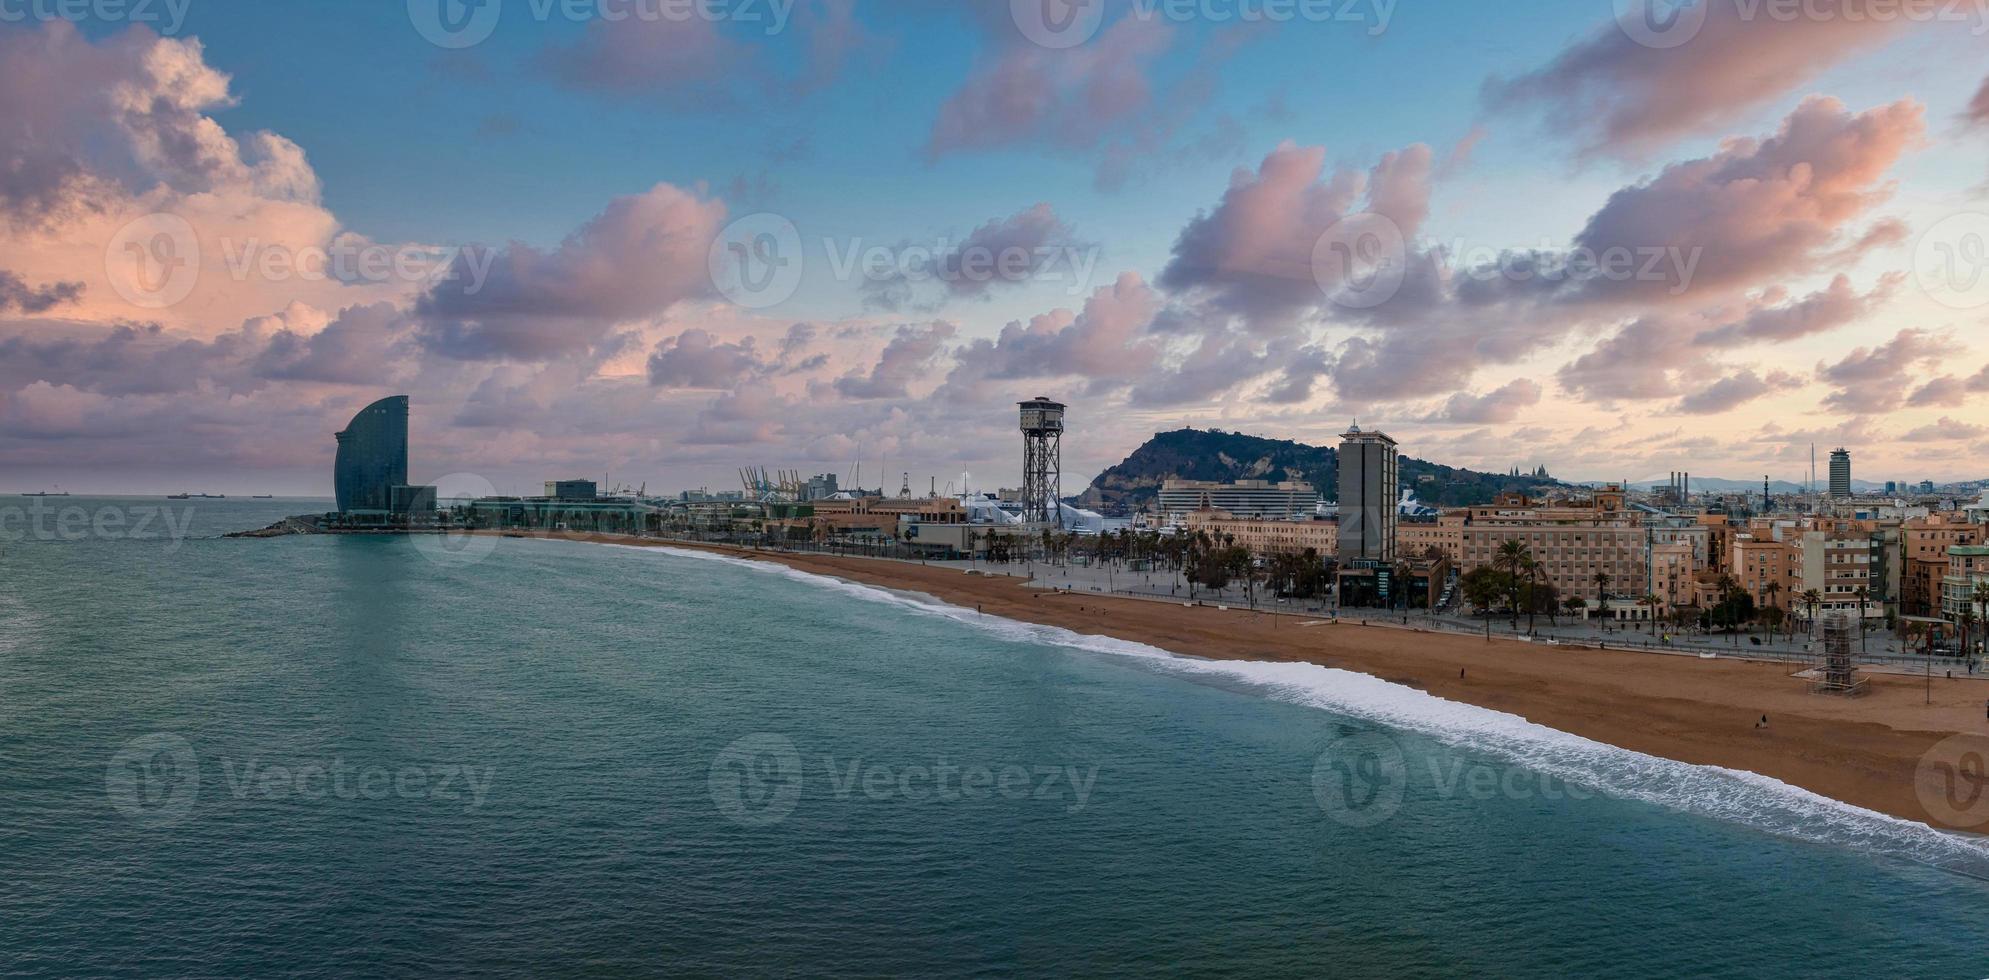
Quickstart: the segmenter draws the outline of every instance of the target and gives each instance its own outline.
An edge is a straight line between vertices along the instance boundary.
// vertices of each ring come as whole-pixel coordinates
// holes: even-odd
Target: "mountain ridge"
[[[1223,430],[1186,427],[1157,433],[1120,462],[1102,472],[1074,500],[1075,504],[1109,514],[1126,514],[1150,506],[1167,478],[1220,482],[1259,479],[1275,482],[1298,480],[1312,484],[1327,501],[1337,499],[1337,449]],[[1426,461],[1405,455],[1399,458],[1402,484],[1415,491],[1418,499],[1431,506],[1462,506],[1487,503],[1502,491],[1528,491],[1569,486],[1540,472],[1525,475],[1493,474]]]

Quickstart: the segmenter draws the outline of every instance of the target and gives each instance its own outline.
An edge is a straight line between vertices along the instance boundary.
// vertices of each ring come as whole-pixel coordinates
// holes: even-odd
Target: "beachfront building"
[[[815,517],[834,521],[844,518],[885,518],[891,521],[905,520],[931,524],[969,524],[968,510],[961,500],[951,497],[888,498],[871,496],[829,499],[813,501],[809,504]]]
[[[655,529],[654,517],[660,513],[657,509],[633,500],[614,498],[599,498],[583,500],[564,500],[553,497],[499,497],[472,499],[462,510],[463,523],[474,528],[530,531],[635,534]]]
[[[1949,566],[1941,587],[1941,616],[1951,622],[1960,622],[1964,609],[1972,610],[1977,621],[1981,622],[1986,610],[1974,601],[1975,589],[1989,584],[1989,546],[1977,545],[1960,545],[1949,548]]]
[[[1317,514],[1319,495],[1311,484],[1297,481],[1273,482],[1258,480],[1246,480],[1230,483],[1170,479],[1163,482],[1158,499],[1164,521],[1182,523],[1188,513],[1206,508],[1221,510],[1236,516],[1263,519],[1286,519],[1309,518]]]
[[[1344,433],[1338,451],[1338,558],[1342,566],[1352,566],[1362,562],[1389,563],[1395,558],[1399,475],[1398,444],[1381,431],[1362,431],[1357,424]]]
[[[1610,595],[1641,595],[1649,592],[1652,537],[1642,512],[1626,509],[1623,490],[1612,486],[1597,491],[1585,501],[1538,502],[1518,493],[1501,494],[1491,504],[1448,510],[1434,524],[1403,525],[1402,545],[1418,549],[1439,548],[1461,575],[1494,563],[1505,541],[1520,541],[1542,567],[1543,580],[1565,596],[1581,596],[1593,602],[1601,590],[1595,578],[1606,574]]]
[[[1338,547],[1339,525],[1333,521],[1314,519],[1292,520],[1271,520],[1236,517],[1225,511],[1210,508],[1193,511],[1186,515],[1185,525],[1191,531],[1204,531],[1217,540],[1228,539],[1258,555],[1283,554],[1301,554],[1310,549],[1323,560],[1335,555]]]
[[[1814,590],[1822,597],[1816,613],[1842,612],[1864,618],[1883,617],[1884,607],[1881,542],[1870,523],[1852,520],[1816,519],[1786,535],[1797,550],[1791,585],[1798,595]]]
[[[1775,607],[1788,611],[1794,608],[1794,580],[1797,552],[1792,545],[1777,538],[1773,526],[1763,522],[1762,526],[1736,536],[1731,551],[1731,562],[1727,569],[1738,584],[1753,600],[1757,608]]]
[[[400,395],[381,399],[361,409],[335,437],[337,444],[333,479],[337,512],[330,521],[341,526],[375,527],[397,526],[434,517],[436,496],[435,487],[408,485],[410,396]]]

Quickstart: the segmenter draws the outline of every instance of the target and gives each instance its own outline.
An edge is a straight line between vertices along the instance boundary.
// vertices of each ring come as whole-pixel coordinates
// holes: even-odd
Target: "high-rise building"
[[[409,396],[401,395],[382,399],[362,409],[336,437],[338,446],[335,463],[334,486],[338,510],[345,515],[392,515],[395,511],[394,489],[408,484],[408,466]]]
[[[1356,425],[1344,434],[1338,452],[1338,557],[1343,567],[1358,561],[1392,563],[1395,554],[1398,484],[1398,450],[1396,441],[1380,432],[1364,432]]]
[[[1851,459],[1848,450],[1840,447],[1832,452],[1829,459],[1829,494],[1832,498],[1841,499],[1848,498],[1852,495],[1851,480]]]

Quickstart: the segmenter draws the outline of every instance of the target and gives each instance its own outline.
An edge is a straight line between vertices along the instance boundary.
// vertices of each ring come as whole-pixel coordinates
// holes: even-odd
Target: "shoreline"
[[[1854,700],[1811,694],[1789,665],[1727,658],[1711,660],[1565,645],[1555,646],[1341,621],[1301,627],[1296,617],[1085,593],[1059,593],[1015,576],[983,575],[904,562],[758,550],[663,539],[577,533],[548,535],[551,539],[701,551],[775,564],[873,586],[923,594],[940,601],[1002,617],[1145,644],[1180,655],[1209,659],[1309,663],[1357,672],[1617,747],[1681,762],[1756,773],[1855,806],[1944,830],[1983,830],[1942,821],[1922,800],[1940,800],[1939,775],[1921,764],[1938,745],[1958,733],[1972,733],[1971,747],[1989,750],[1988,686],[1935,678],[1932,707],[1924,704],[1925,681],[1896,675],[1871,674],[1871,694]],[[1987,801],[1966,811],[1968,817],[1989,816]],[[1769,727],[1755,727],[1765,713]]]

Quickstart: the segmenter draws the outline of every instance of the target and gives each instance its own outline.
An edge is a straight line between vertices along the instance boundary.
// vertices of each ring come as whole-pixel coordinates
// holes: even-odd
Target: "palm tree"
[[[1522,566],[1522,572],[1527,580],[1526,601],[1528,616],[1528,632],[1532,635],[1536,630],[1536,615],[1539,604],[1538,583],[1544,567],[1529,555]]]
[[[1866,605],[1869,599],[1870,593],[1868,586],[1860,585],[1856,592],[1856,597],[1858,601],[1858,619],[1860,634],[1860,647],[1861,653],[1865,651],[1866,647],[1865,616]]]
[[[1805,591],[1798,597],[1808,610],[1808,622],[1811,635],[1815,635],[1814,629],[1816,622],[1817,609],[1823,600],[1823,595],[1819,590],[1811,588]]]
[[[1982,608],[1984,615],[1989,615],[1989,582],[1977,581],[1969,598],[1971,605]],[[1965,657],[1972,657],[1971,652],[1964,646],[1963,652]]]
[[[1607,572],[1597,571],[1592,578],[1598,589],[1598,607],[1599,615],[1603,616],[1606,621],[1608,611],[1607,596],[1606,591],[1611,578]]]
[[[1513,628],[1516,632],[1519,601],[1518,581],[1526,563],[1533,561],[1530,551],[1524,543],[1516,539],[1506,539],[1499,547],[1492,563],[1494,568],[1508,575],[1508,594]]]
[[[1647,593],[1641,600],[1650,611],[1649,629],[1653,636],[1657,634],[1657,628],[1659,607],[1664,598],[1654,593]]]

